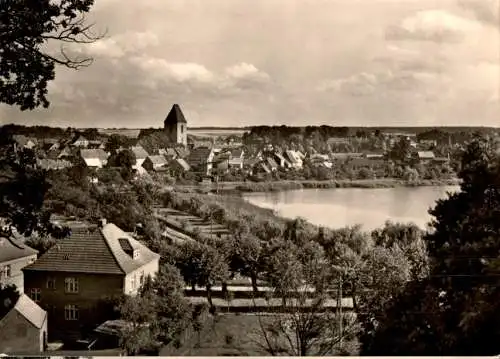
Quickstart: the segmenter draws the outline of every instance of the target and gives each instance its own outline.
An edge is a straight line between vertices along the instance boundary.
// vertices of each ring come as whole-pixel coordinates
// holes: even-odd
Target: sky
[[[17,124],[83,127],[124,127],[133,128],[160,127],[173,103],[180,104],[190,126],[312,125],[353,126],[498,126],[500,122],[500,0],[135,0],[97,0],[89,16],[97,31],[107,30],[106,37],[93,44],[73,46],[68,50],[75,54],[93,56],[94,64],[78,71],[57,67],[55,80],[49,84],[50,108],[23,112],[11,107],[0,105],[0,122]]]

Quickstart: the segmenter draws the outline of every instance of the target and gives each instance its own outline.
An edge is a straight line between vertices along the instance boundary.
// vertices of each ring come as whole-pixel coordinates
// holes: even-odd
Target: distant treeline
[[[287,138],[301,139],[319,137],[322,141],[332,137],[339,137],[343,138],[352,137],[364,137],[381,136],[388,133],[400,133],[415,134],[419,140],[435,140],[439,142],[449,141],[456,142],[462,142],[470,139],[471,135],[475,133],[488,134],[499,133],[500,129],[491,127],[391,127],[336,127],[324,125],[320,126],[295,127],[282,125],[280,126],[258,126],[252,127],[250,131],[243,137],[247,139],[267,139],[271,140],[278,139],[289,139]]]
[[[94,128],[78,129],[69,127],[65,128],[46,126],[28,126],[12,124],[8,124],[0,127],[0,136],[18,135],[22,135],[39,139],[49,138],[58,139],[69,139],[81,135],[85,137],[89,140],[93,140],[103,138],[103,135],[99,134],[98,130]]]
[[[228,127],[189,127],[190,130],[220,130],[249,131],[248,135],[255,135],[264,137],[273,136],[272,133],[287,137],[293,135],[298,135],[306,137],[317,134],[324,138],[335,137],[366,137],[376,135],[383,133],[415,133],[419,138],[426,139],[438,139],[448,138],[450,134],[454,137],[467,137],[474,133],[488,134],[500,132],[500,128],[471,126],[471,127],[460,126],[449,127],[445,126],[423,127],[366,127],[358,126],[354,127],[340,126],[329,126],[328,125],[299,127],[283,125],[279,126]],[[18,134],[40,138],[47,137],[66,137],[70,134],[74,135],[75,133],[95,137],[99,135],[98,130],[94,128],[79,129],[70,127],[66,128],[45,126],[28,126],[11,124],[0,127],[3,132]],[[163,128],[148,128],[140,130],[139,138],[147,136],[151,134],[163,131]]]
[[[368,126],[364,127],[336,126],[320,125],[322,126],[291,126],[282,125],[278,126],[254,126],[249,128],[253,133],[280,130],[298,134],[302,134],[319,130],[320,131],[332,136],[339,135],[339,137],[352,136],[362,133],[374,133],[378,132],[385,133],[407,133],[420,134],[432,132],[451,133],[458,133],[463,132],[472,133],[476,132],[483,133],[492,133],[499,132],[500,128],[490,127],[450,127],[446,126],[408,127],[376,127]]]
[[[53,138],[61,138],[66,136],[73,130],[70,128],[63,128],[44,126],[26,126],[13,124],[9,124],[1,127],[1,134],[15,134],[24,135],[29,137],[42,138],[46,137]]]
[[[188,127],[188,130],[201,130],[199,131],[208,130],[213,130],[222,131],[226,130],[233,131],[247,131],[252,129],[252,126],[247,126],[249,127]]]

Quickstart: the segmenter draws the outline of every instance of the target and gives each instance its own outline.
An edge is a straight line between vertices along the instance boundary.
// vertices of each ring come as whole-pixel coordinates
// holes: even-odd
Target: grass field
[[[218,314],[210,324],[202,332],[199,337],[195,335],[189,342],[173,352],[167,353],[161,353],[161,355],[170,356],[267,356],[271,355],[262,347],[264,341],[258,315]],[[260,318],[264,323],[270,317],[260,316]]]
[[[162,208],[164,209],[159,210],[160,214],[177,222],[182,223],[186,223],[186,226],[191,228],[200,230],[202,234],[208,235],[221,236],[225,236],[229,235],[229,231],[226,227],[216,223],[211,223],[200,218],[189,214],[184,212],[179,211],[172,209]]]
[[[259,346],[260,336],[258,316],[253,315],[219,314],[214,320],[203,332],[198,339],[196,336],[182,347],[177,350],[173,353],[161,353],[162,355],[177,356],[265,356],[269,354]]]

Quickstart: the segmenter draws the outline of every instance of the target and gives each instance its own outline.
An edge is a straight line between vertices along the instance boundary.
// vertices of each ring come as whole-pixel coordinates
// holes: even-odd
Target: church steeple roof
[[[171,109],[166,118],[164,122],[165,125],[170,124],[184,123],[187,124],[187,122],[185,118],[179,105],[178,104],[174,104]]]

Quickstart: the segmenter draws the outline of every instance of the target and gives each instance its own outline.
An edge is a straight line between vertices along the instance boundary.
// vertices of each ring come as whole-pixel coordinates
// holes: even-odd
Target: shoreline
[[[382,179],[350,180],[327,180],[323,181],[317,180],[299,180],[285,181],[253,182],[218,182],[218,193],[231,195],[258,192],[276,192],[289,190],[308,189],[323,189],[346,188],[363,188],[368,189],[385,188],[408,187],[445,186],[452,186],[460,184],[460,180],[456,178],[437,180],[430,180],[408,181],[392,178],[386,178]],[[196,191],[209,192],[217,192],[217,185],[213,183],[209,185],[183,185],[173,186],[182,189],[191,189]]]

